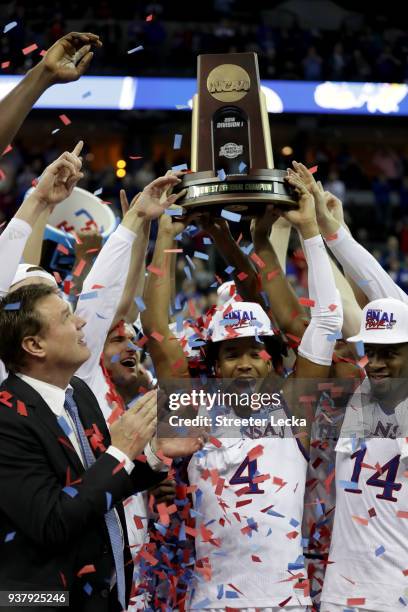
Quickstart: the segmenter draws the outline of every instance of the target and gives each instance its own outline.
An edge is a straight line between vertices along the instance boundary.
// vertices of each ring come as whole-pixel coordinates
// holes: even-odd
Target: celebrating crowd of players
[[[82,177],[81,142],[46,168],[35,187],[0,236],[0,348],[2,385],[0,391],[0,591],[70,591],[72,610],[273,610],[340,612],[344,610],[393,612],[408,605],[407,498],[407,443],[408,299],[368,252],[353,239],[344,223],[341,202],[326,190],[302,164],[295,162],[285,178],[298,197],[299,208],[285,212],[268,205],[263,216],[251,221],[252,250],[238,246],[225,220],[202,214],[194,218],[168,214],[182,194],[172,194],[183,173],[170,172],[149,184],[129,203],[122,191],[123,220],[102,247],[90,248],[72,282],[63,282],[39,266],[34,253],[41,245],[38,228],[53,208],[65,200]],[[218,410],[243,420],[256,415],[264,425],[190,430],[186,436],[156,434],[157,424],[168,423],[165,395],[174,386],[205,388],[212,381],[226,384],[229,392],[279,392],[280,405],[253,409],[239,403]],[[174,302],[177,237],[193,224],[202,226],[233,270],[234,282],[219,287],[219,302],[205,315],[196,319],[190,304],[188,313]],[[0,131],[0,145],[4,151],[39,95],[51,84],[79,79],[92,58],[92,49],[102,44],[95,35],[73,33],[58,41],[0,105],[4,122]],[[284,275],[287,236],[291,226],[298,231],[307,262],[309,299],[299,300]],[[144,271],[151,221],[159,221],[152,263]],[[140,361],[146,349],[153,363],[155,380]],[[197,414],[205,414],[208,407],[200,405]],[[288,415],[299,425],[286,424]],[[282,417],[285,426],[273,426]]]

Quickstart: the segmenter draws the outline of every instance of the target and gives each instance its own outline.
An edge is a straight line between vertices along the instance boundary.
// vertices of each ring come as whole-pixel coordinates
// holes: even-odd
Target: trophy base
[[[262,215],[267,205],[272,204],[284,210],[298,209],[297,196],[285,180],[286,171],[275,169],[258,170],[250,170],[248,174],[228,175],[224,181],[210,171],[185,174],[182,181],[175,191],[187,189],[186,195],[176,202],[189,212],[210,212],[218,217],[223,209],[240,214],[244,217],[250,218]]]

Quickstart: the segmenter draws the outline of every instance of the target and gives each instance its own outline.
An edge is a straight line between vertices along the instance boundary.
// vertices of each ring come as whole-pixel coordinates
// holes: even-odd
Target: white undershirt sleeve
[[[311,307],[311,320],[304,334],[298,351],[300,355],[314,363],[327,366],[331,364],[336,338],[341,336],[341,331],[343,319],[341,300],[335,284],[334,277],[326,250],[321,236],[318,235],[304,241],[304,250],[308,265],[308,279],[309,297],[314,303]]]
[[[87,345],[91,352],[91,357],[77,370],[76,375],[87,383],[93,391],[93,381],[99,367],[99,362],[107,336],[123,293],[129,269],[132,246],[137,234],[119,224],[115,232],[110,236],[100,252],[84,282],[75,313],[87,322],[83,329]]]
[[[343,268],[346,274],[350,276],[366,295],[370,301],[377,299],[390,297],[404,302],[408,304],[408,296],[396,284],[373,256],[348,233],[344,227],[340,227],[333,239],[326,240],[326,244]]]
[[[9,223],[0,236],[0,259],[2,263],[0,267],[0,297],[5,296],[8,292],[22,258],[23,252],[29,237],[32,231],[32,227],[24,220],[17,218],[13,218]]]

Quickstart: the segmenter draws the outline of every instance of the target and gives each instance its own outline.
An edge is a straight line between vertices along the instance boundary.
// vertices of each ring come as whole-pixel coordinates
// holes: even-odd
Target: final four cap
[[[359,335],[358,334],[347,339],[351,342],[357,342],[361,341],[365,343],[376,344],[389,344],[408,343],[408,305],[401,301],[393,298],[383,298],[372,301],[365,306],[362,313],[362,318]]]
[[[22,281],[32,277],[39,277],[46,280],[51,284],[58,288],[57,283],[53,275],[52,275],[42,268],[38,266],[31,264],[19,264],[15,275],[13,279],[10,287]]]
[[[236,338],[262,336],[274,336],[269,317],[259,304],[250,302],[239,302],[229,301],[223,308],[215,312],[208,327],[208,340],[212,342],[219,342]]]

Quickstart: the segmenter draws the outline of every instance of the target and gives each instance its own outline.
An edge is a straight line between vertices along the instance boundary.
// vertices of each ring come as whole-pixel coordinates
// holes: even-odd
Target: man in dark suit
[[[0,356],[10,373],[0,388],[0,591],[70,591],[70,609],[76,612],[108,612],[124,609],[129,601],[133,566],[128,546],[122,501],[136,491],[145,490],[163,479],[167,472],[155,472],[150,467],[143,450],[154,434],[157,420],[156,391],[146,394],[108,430],[96,399],[87,384],[72,375],[90,355],[81,330],[86,322],[74,315],[70,307],[49,285],[32,285],[16,290],[0,301]],[[48,610],[55,608],[41,607],[35,609]]]

